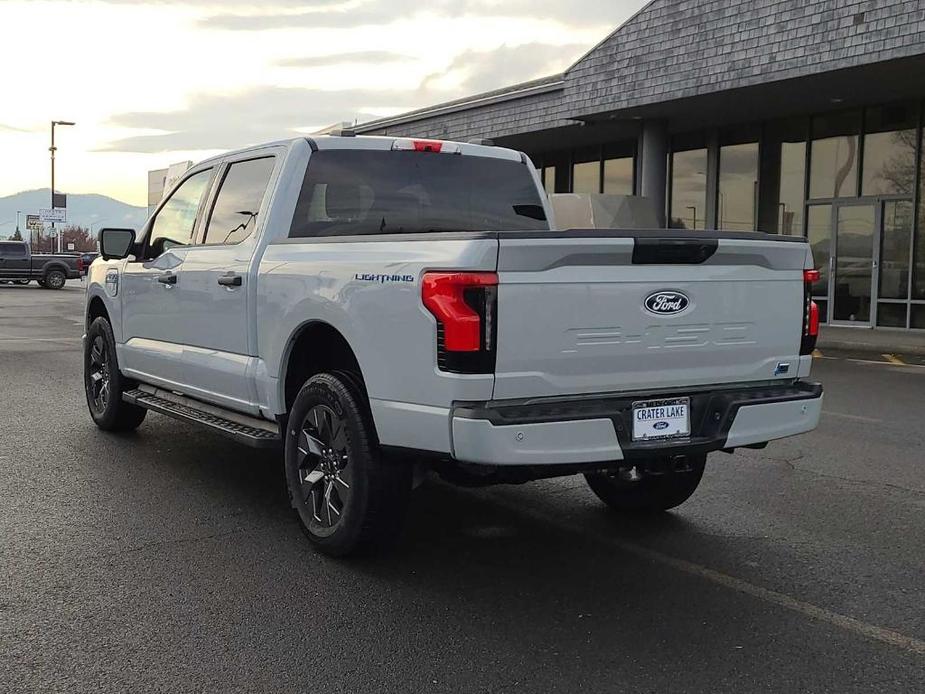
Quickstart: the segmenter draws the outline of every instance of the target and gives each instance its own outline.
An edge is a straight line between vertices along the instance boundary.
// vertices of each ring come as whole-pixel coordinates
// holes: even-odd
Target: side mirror
[[[135,230],[122,228],[105,228],[100,230],[99,235],[99,242],[100,254],[104,260],[117,259],[122,259],[127,257],[133,252],[135,241]]]

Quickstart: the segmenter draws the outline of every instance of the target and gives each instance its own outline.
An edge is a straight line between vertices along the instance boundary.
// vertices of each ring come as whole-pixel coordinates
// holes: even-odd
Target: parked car
[[[83,270],[83,264],[79,255],[51,254],[31,254],[28,244],[21,241],[0,241],[0,280],[25,284],[35,279],[40,286],[50,289],[62,289],[65,285],[67,279],[79,279]]]
[[[150,410],[211,428],[251,446],[282,446],[291,505],[312,543],[335,556],[385,542],[397,533],[414,482],[427,467],[458,484],[482,486],[583,473],[594,493],[617,511],[658,511],[680,505],[698,488],[709,452],[764,447],[769,441],[813,430],[821,415],[822,387],[809,379],[819,314],[809,295],[814,263],[805,239],[756,233],[670,230],[556,230],[533,163],[519,151],[470,144],[397,138],[329,136],[254,147],[205,161],[186,172],[141,231],[107,228],[100,232],[102,260],[90,267],[84,360],[86,397],[93,422],[106,431],[135,429]]]
[[[85,252],[80,254],[80,256],[83,266],[82,275],[86,276],[89,267],[95,259],[96,260],[99,256],[99,252]]]

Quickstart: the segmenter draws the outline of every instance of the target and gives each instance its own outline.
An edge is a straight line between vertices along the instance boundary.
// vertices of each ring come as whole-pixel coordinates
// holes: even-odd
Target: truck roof
[[[517,161],[524,159],[524,155],[516,150],[495,146],[429,138],[395,136],[337,135],[318,135],[280,140],[228,151],[196,163],[193,168],[224,159],[228,157],[272,147],[285,147],[290,148],[297,143],[309,142],[315,149],[322,150],[345,149],[391,150],[397,140],[416,142],[438,143],[451,146],[461,154],[471,156],[479,156]]]

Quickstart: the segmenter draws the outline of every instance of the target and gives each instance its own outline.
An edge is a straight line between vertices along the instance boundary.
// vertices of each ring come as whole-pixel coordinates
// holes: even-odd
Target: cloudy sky
[[[342,120],[367,120],[559,72],[646,3],[642,0],[309,0],[189,0],[173,2],[166,0],[0,0],[0,196],[48,185],[49,120],[76,120],[78,127],[58,129],[57,189],[69,192],[99,192],[139,205],[146,203],[146,171],[187,159],[198,160],[222,150],[312,131]]]

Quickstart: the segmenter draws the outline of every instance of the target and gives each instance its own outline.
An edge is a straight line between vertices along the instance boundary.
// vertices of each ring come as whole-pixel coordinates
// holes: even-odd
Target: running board
[[[270,448],[279,446],[281,442],[277,425],[267,421],[230,411],[170,392],[144,386],[123,392],[123,401],[177,419],[198,424],[254,448]]]

